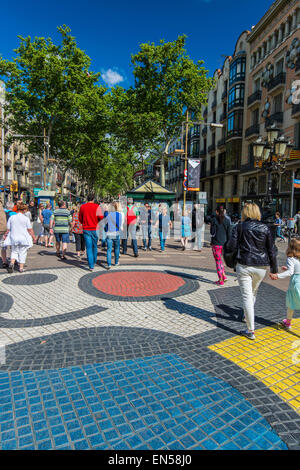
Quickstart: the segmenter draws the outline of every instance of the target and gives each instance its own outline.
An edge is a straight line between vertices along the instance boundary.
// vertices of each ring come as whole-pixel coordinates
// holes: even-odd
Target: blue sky
[[[69,26],[79,45],[92,59],[92,70],[103,74],[107,84],[119,84],[127,88],[132,82],[132,69],[130,63],[131,53],[138,52],[140,43],[151,42],[158,43],[161,38],[171,42],[180,34],[187,34],[187,52],[194,61],[202,59],[212,75],[216,68],[220,68],[224,60],[222,55],[229,55],[233,53],[236,41],[241,32],[256,24],[272,4],[272,0],[189,0],[185,1],[173,0],[153,0],[149,2],[133,0],[122,1],[84,0],[15,0],[4,2],[1,7],[0,54],[5,58],[13,58],[13,49],[20,43],[16,35],[51,37],[55,43],[59,38],[56,27],[65,23]]]

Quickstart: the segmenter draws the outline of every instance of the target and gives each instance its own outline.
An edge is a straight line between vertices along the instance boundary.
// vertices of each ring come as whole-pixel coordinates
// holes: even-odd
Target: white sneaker
[[[253,332],[249,332],[247,329],[246,331],[242,331],[241,334],[251,340],[255,340],[255,336]]]

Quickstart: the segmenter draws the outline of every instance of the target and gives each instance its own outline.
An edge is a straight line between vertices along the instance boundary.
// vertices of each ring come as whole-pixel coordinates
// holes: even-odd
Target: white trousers
[[[21,264],[25,264],[27,255],[28,246],[20,245],[12,245],[11,248],[11,259],[13,259],[17,261]]]
[[[248,330],[253,331],[255,330],[254,311],[254,307],[256,299],[257,291],[260,285],[266,274],[267,269],[263,267],[246,266],[238,263],[236,268],[237,276],[242,296],[243,308]]]

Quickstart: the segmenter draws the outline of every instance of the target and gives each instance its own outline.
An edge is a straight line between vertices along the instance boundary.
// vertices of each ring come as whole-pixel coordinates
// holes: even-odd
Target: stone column
[[[297,16],[296,9],[293,13],[292,20],[292,31],[294,31],[296,29],[297,25]]]
[[[289,32],[289,23],[287,20],[285,24],[284,37],[286,38],[288,36]]]

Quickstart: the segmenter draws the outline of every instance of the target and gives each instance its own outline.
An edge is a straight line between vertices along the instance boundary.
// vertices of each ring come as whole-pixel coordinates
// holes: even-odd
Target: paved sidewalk
[[[217,287],[214,261],[209,246],[200,252],[187,250],[183,253],[178,242],[170,242],[165,253],[159,253],[157,241],[152,252],[140,252],[139,258],[121,255],[121,264],[110,271],[105,270],[105,252],[100,253],[98,265],[93,273],[88,272],[85,259],[81,264],[75,259],[73,244],[66,262],[57,259],[53,250],[38,246],[31,248],[27,263],[27,272],[10,274],[0,270],[0,344],[5,345],[5,361],[0,367],[0,449],[7,449],[300,449],[300,397],[299,378],[300,320],[297,314],[291,333],[277,326],[284,314],[287,283],[265,281],[259,291],[256,307],[257,341],[251,342],[238,334],[244,327],[239,289],[234,273],[228,272],[228,281],[224,287]]]

